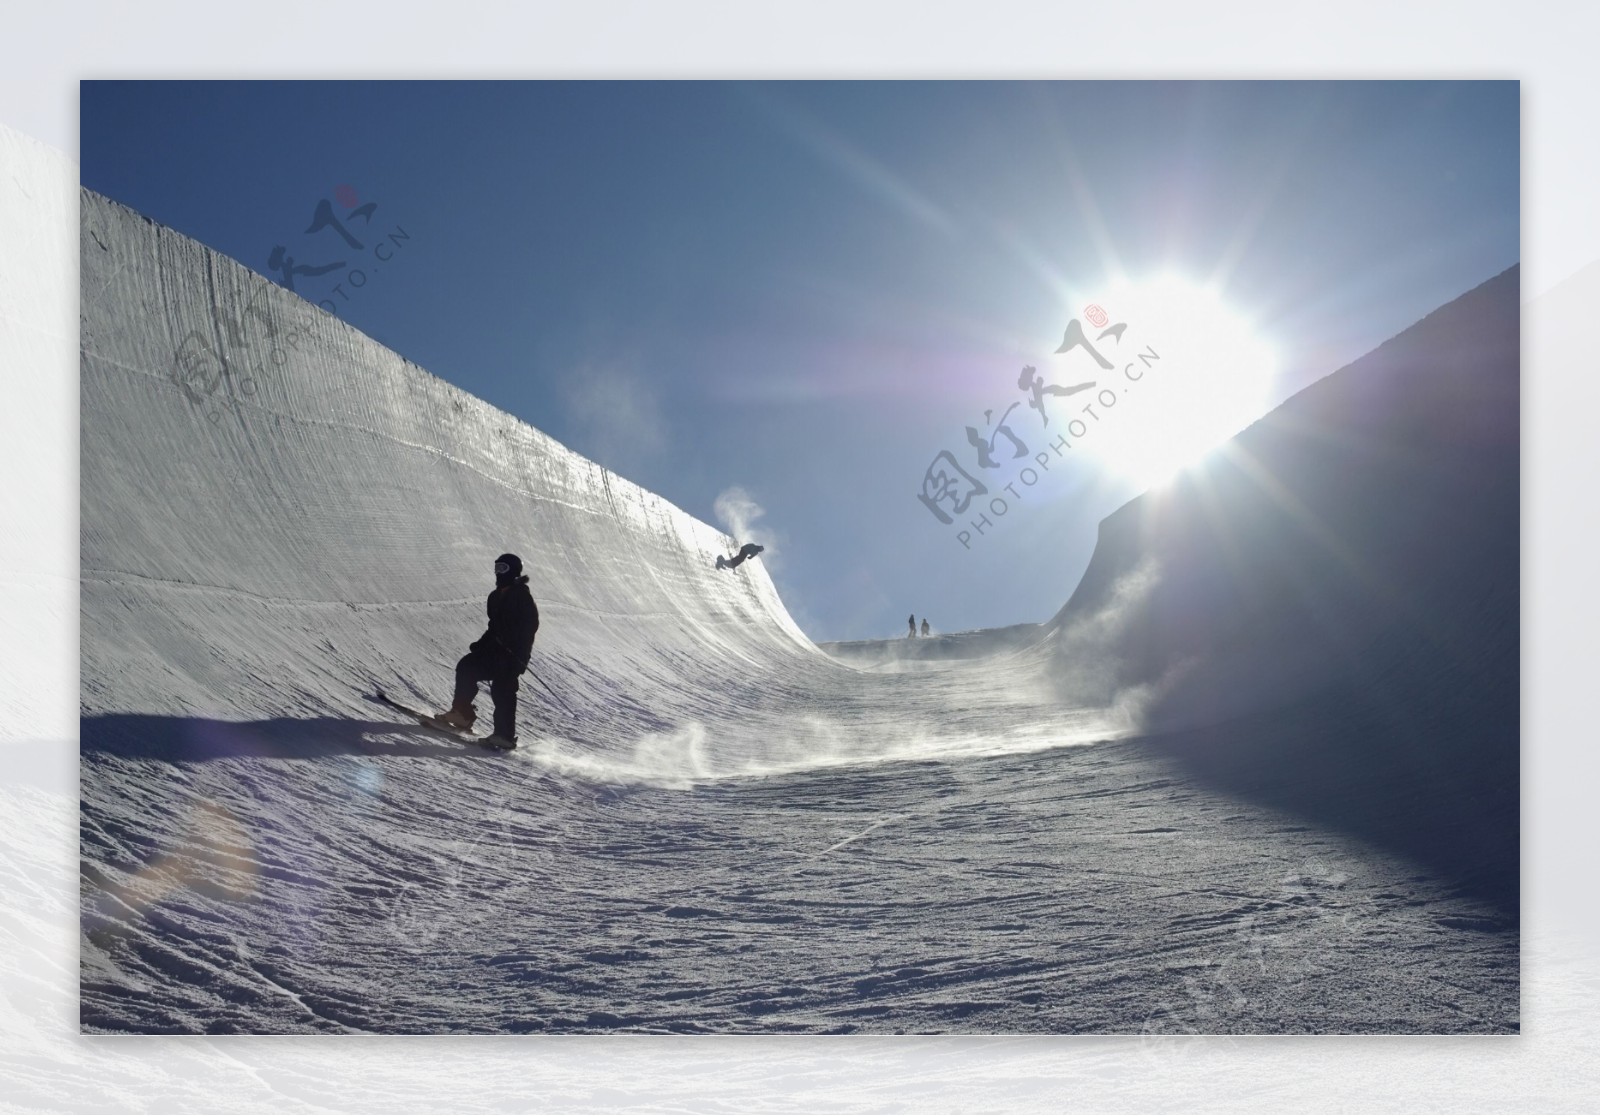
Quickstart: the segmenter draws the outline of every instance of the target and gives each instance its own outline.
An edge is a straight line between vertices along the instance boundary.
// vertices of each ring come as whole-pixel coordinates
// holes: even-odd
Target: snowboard
[[[462,741],[474,744],[486,750],[497,752],[504,752],[512,749],[487,743],[487,737],[477,737],[440,720],[432,715],[419,711],[394,700],[380,690],[375,690],[372,699],[410,716],[423,725]]]

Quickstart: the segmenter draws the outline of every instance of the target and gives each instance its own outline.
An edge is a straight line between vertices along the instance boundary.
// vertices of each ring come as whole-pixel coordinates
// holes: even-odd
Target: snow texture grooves
[[[239,265],[88,191],[82,197],[80,1026],[87,1032],[686,1033],[1515,1031],[1517,932],[1501,912],[1401,856],[1185,776],[1174,758],[1132,740],[1145,685],[1095,673],[1116,615],[1092,610],[1071,627],[952,639],[911,665],[887,649],[851,648],[862,670],[821,653],[795,628],[759,562],[715,570],[736,541],[420,369]],[[407,702],[441,703],[455,659],[480,629],[490,561],[506,548],[523,554],[543,617],[516,753],[496,756],[434,735],[361,697],[374,683]]]

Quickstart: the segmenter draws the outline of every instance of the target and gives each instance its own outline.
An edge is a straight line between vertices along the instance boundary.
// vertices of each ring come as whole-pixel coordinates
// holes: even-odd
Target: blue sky
[[[83,183],[280,281],[268,258],[281,245],[302,265],[347,264],[323,276],[296,275],[295,289],[401,354],[713,523],[718,496],[739,487],[760,507],[766,560],[793,615],[816,640],[900,634],[911,611],[943,631],[1047,619],[1067,599],[1092,551],[1098,522],[1141,488],[1088,460],[1067,460],[968,549],[915,498],[938,450],[970,455],[963,429],[1016,401],[1019,359],[1040,362],[1111,275],[1175,273],[1211,283],[1278,353],[1274,403],[1519,260],[1519,91],[1516,82],[1183,83],[773,82],[284,83],[86,82],[80,87]],[[353,218],[356,252],[332,228],[306,233],[320,199],[339,217],[370,202],[370,225]],[[348,286],[349,268],[371,264],[372,236],[400,228],[407,236],[359,290]],[[537,565],[537,545],[509,528],[508,545]]]

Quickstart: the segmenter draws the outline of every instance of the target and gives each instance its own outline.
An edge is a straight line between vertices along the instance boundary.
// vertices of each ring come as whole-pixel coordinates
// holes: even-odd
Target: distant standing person
[[[913,613],[908,618],[908,625],[909,631],[908,638],[915,638],[917,634],[916,621]]]
[[[539,623],[539,615],[518,555],[508,553],[500,556],[495,563],[496,586],[487,599],[488,628],[457,664],[453,707],[437,719],[464,731],[470,730],[476,718],[474,703],[479,682],[489,680],[494,709],[494,733],[480,741],[485,746],[510,750],[516,746],[516,708],[520,676],[528,664]]]
[[[928,621],[925,617],[921,624],[920,633],[923,638],[929,636],[930,630]]]

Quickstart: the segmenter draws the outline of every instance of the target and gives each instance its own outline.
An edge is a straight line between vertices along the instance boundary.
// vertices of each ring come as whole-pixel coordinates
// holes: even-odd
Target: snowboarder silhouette
[[[909,631],[908,638],[916,638],[917,634],[916,621],[913,613],[908,618],[908,627]]]
[[[921,636],[925,637],[929,636],[930,630],[928,621],[925,617],[921,623],[920,632]]]
[[[458,662],[452,709],[438,715],[437,719],[462,731],[469,731],[476,719],[474,703],[479,682],[489,680],[494,709],[494,733],[479,742],[486,746],[508,750],[517,746],[515,723],[520,676],[528,664],[539,623],[538,609],[528,588],[528,577],[522,573],[522,561],[516,554],[502,554],[495,562],[496,587],[487,597],[488,628]]]
[[[764,550],[763,546],[753,543],[745,543],[733,558],[729,559],[718,554],[716,565],[716,569],[735,568],[748,559],[760,554]]]

